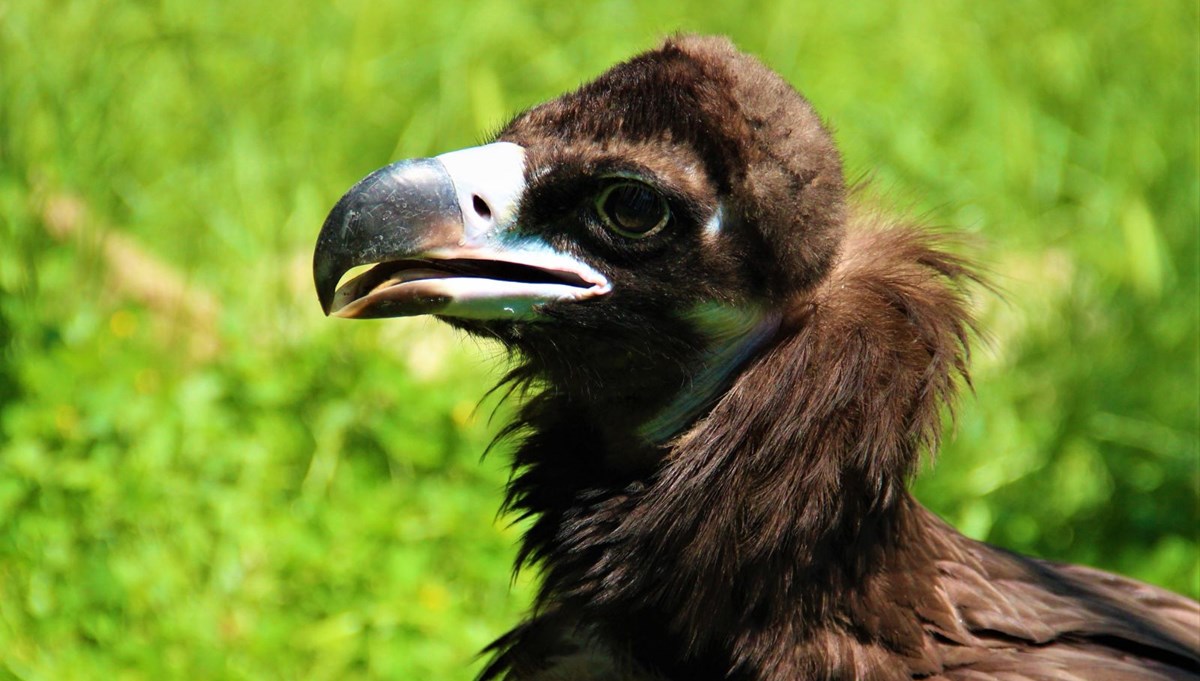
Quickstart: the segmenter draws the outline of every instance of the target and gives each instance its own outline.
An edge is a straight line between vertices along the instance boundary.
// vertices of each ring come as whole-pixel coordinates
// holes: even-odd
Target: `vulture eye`
[[[648,237],[662,229],[667,223],[670,217],[670,211],[665,198],[646,185],[635,182],[619,182],[608,186],[597,197],[596,206],[601,219],[610,230],[625,237],[636,239]]]

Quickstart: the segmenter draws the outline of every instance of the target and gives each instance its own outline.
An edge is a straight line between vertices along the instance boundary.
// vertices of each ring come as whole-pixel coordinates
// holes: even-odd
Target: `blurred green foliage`
[[[968,533],[1021,551],[1113,569],[1197,596],[1199,214],[1197,5],[1193,2],[1112,3],[1060,0],[805,3],[768,0],[696,10],[676,2],[337,2],[287,6],[265,2],[0,2],[0,679],[465,678],[476,651],[513,622],[531,594],[530,579],[508,580],[517,529],[495,516],[505,477],[503,455],[477,460],[497,424],[475,402],[495,377],[496,351],[421,320],[342,324],[321,317],[307,275],[310,250],[325,212],[352,181],[390,160],[473,145],[517,110],[558,94],[676,30],[727,33],[802,88],[837,130],[851,176],[873,179],[862,197],[976,234],[1007,303],[982,294],[978,304],[990,341],[976,350],[974,383],[935,469],[918,483],[918,496]]]

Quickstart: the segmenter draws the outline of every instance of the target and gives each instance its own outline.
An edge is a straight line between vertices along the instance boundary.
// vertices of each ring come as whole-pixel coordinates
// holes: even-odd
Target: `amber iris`
[[[664,197],[646,185],[634,182],[619,182],[606,187],[597,198],[597,209],[606,226],[613,231],[628,238],[644,238],[662,229],[668,222],[670,215],[669,207]]]

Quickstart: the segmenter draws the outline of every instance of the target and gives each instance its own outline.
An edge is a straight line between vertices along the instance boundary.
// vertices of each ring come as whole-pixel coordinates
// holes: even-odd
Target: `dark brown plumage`
[[[344,316],[437,315],[458,327],[502,341],[520,361],[507,380],[527,397],[507,434],[518,438],[508,506],[533,520],[521,546],[521,560],[542,567],[543,585],[529,619],[495,643],[486,678],[553,680],[679,679],[1050,680],[1200,679],[1200,605],[1162,590],[1098,571],[1026,558],[965,538],[921,507],[905,489],[922,451],[937,448],[941,410],[967,376],[967,349],[972,323],[962,289],[978,279],[971,264],[947,251],[941,236],[847,207],[839,154],[810,105],[777,76],[721,39],[685,37],[619,65],[580,90],[521,114],[486,148],[383,168],[343,196],[323,228],[314,264],[325,310]],[[377,263],[375,270],[337,288],[347,268]]]

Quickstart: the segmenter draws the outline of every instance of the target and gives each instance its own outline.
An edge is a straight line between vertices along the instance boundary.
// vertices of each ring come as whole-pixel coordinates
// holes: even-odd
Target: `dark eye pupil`
[[[637,184],[624,184],[613,187],[603,198],[600,207],[616,228],[631,235],[640,235],[645,234],[658,227],[665,221],[667,210],[665,203],[660,196],[648,188]]]

